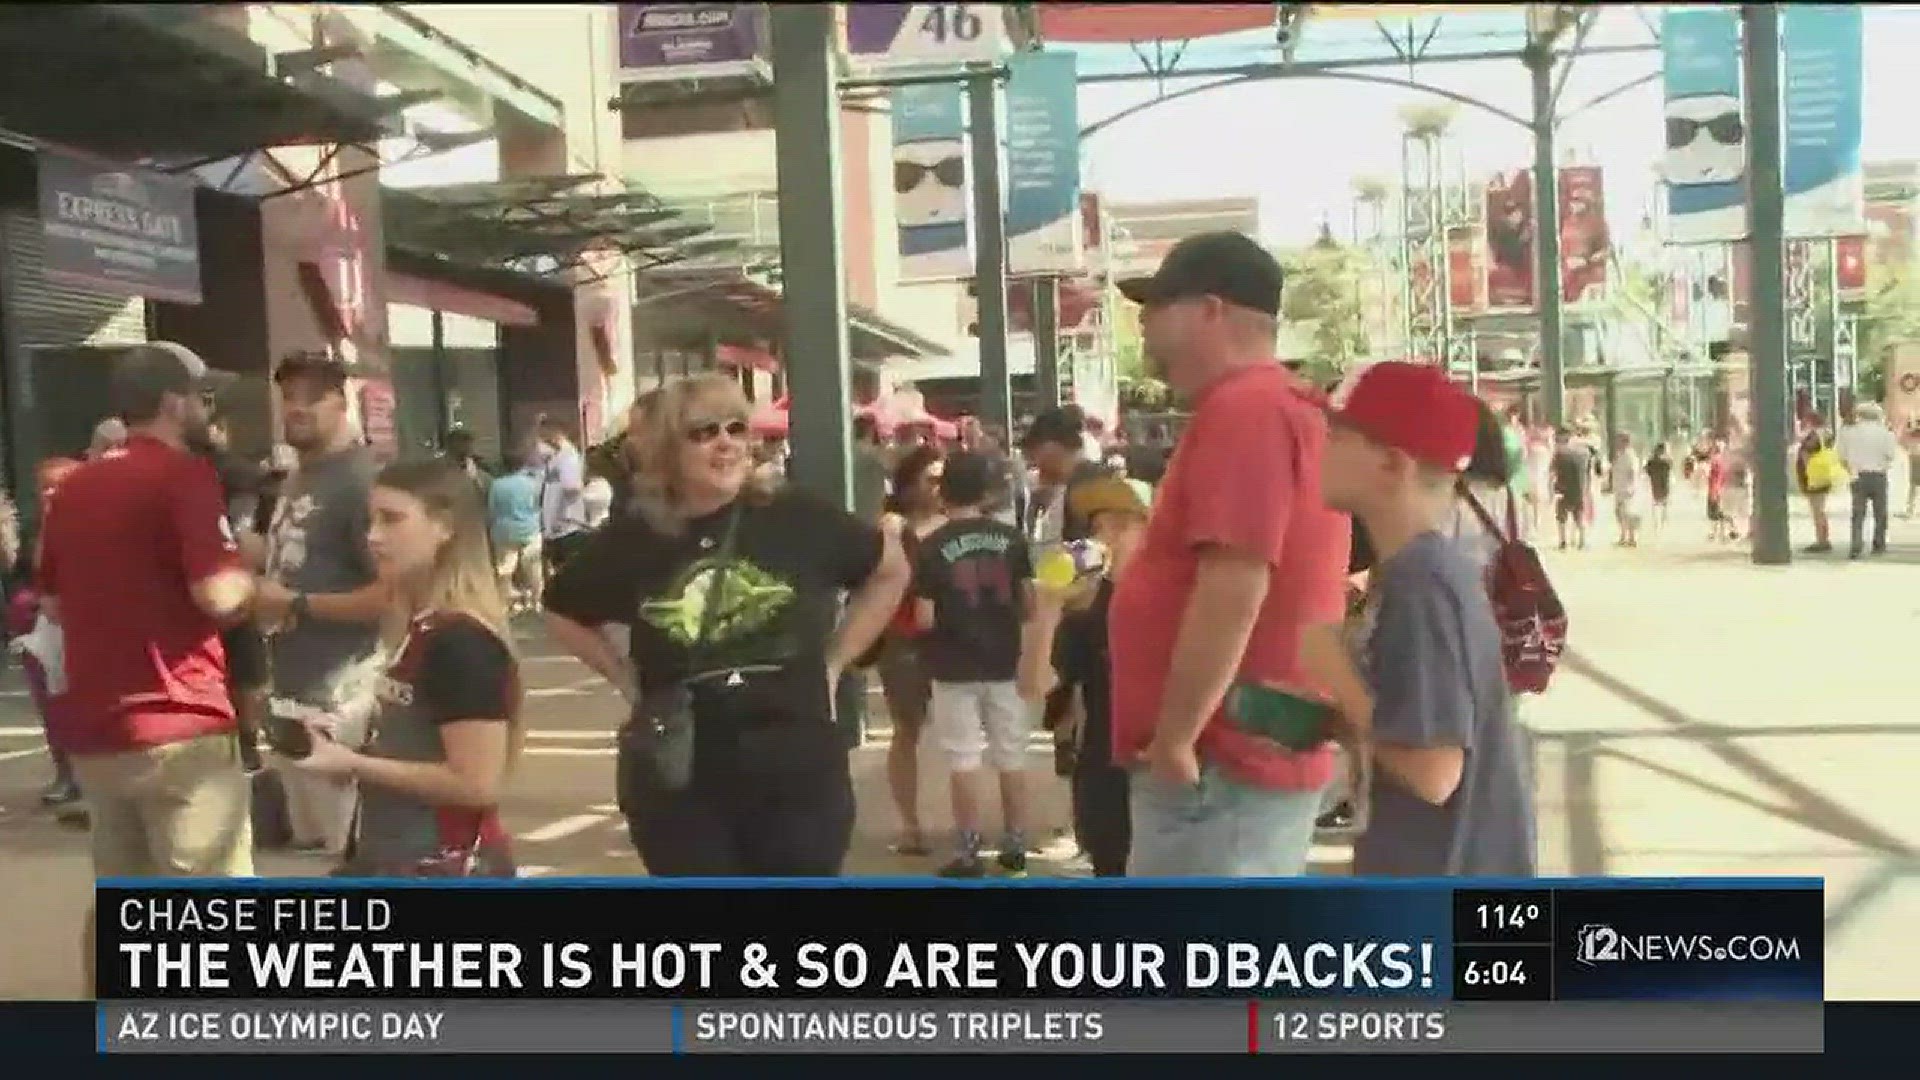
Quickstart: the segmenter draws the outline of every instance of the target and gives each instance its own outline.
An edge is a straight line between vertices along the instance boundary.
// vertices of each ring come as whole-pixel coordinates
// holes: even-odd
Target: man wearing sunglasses
[[[1130,876],[1288,876],[1303,872],[1323,789],[1333,776],[1328,747],[1297,753],[1239,727],[1223,714],[1222,702],[1237,681],[1300,687],[1308,679],[1298,659],[1304,629],[1340,619],[1343,612],[1349,537],[1348,519],[1322,504],[1318,475],[1329,432],[1321,397],[1274,360],[1283,273],[1274,257],[1242,233],[1192,235],[1174,246],[1153,276],[1120,282],[1121,293],[1140,305],[1143,349],[1158,374],[1193,402],[1193,412],[1158,493],[1146,535],[1113,593],[1110,621],[1115,760],[1140,762],[1133,781]]]

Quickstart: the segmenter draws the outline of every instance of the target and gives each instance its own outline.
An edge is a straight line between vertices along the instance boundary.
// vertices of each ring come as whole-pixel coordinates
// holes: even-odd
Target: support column
[[[779,227],[783,286],[784,348],[789,385],[793,480],[847,509],[852,509],[850,370],[840,231],[838,100],[831,54],[835,7],[828,5],[784,4],[770,6]]]
[[[1535,277],[1540,329],[1540,384],[1548,423],[1558,426],[1565,423],[1564,346],[1565,342],[1562,296],[1553,81],[1554,70],[1552,49],[1539,45],[1531,47],[1526,61],[1532,81],[1532,124],[1535,152],[1533,184],[1535,196]]]
[[[976,255],[975,275],[980,369],[979,417],[1011,440],[1018,437],[1013,430],[1011,395],[1007,355],[1006,245],[1001,186],[997,107],[997,76],[990,72],[971,75],[968,82],[971,168]]]
[[[1059,312],[1059,280],[1048,275],[1032,281],[1032,332],[1035,344],[1036,380],[1041,405],[1045,408],[1062,404],[1062,384],[1059,368],[1060,359],[1058,318]]]
[[[1750,219],[1750,263],[1753,283],[1750,322],[1751,469],[1754,485],[1753,561],[1767,566],[1790,563],[1788,447],[1790,443],[1786,329],[1785,322],[1784,207],[1779,6],[1772,4],[1742,5],[1744,78],[1748,128],[1747,197]]]

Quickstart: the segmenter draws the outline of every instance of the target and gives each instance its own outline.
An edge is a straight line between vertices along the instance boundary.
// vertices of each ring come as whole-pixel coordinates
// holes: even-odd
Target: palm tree
[[[1353,179],[1352,185],[1356,199],[1363,204],[1376,207],[1382,205],[1387,201],[1391,189],[1387,181],[1377,176],[1361,176]]]
[[[1421,102],[1405,105],[1399,111],[1408,135],[1418,139],[1437,139],[1445,135],[1458,115],[1458,106],[1451,102]]]

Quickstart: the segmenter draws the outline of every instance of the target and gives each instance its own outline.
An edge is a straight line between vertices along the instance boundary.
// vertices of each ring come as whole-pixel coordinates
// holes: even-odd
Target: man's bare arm
[[[1211,544],[1201,550],[1193,588],[1181,618],[1155,733],[1155,741],[1171,746],[1192,746],[1232,685],[1269,587],[1270,567],[1264,560]]]

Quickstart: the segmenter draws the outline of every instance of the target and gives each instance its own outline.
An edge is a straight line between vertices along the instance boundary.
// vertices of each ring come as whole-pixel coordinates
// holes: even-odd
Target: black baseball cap
[[[344,391],[348,378],[348,371],[345,363],[330,352],[318,350],[300,350],[286,354],[275,367],[272,380],[276,386],[282,386],[294,377],[311,379],[327,389]]]
[[[1278,317],[1284,276],[1278,261],[1254,240],[1237,230],[1194,234],[1175,243],[1153,275],[1120,280],[1117,287],[1126,298],[1141,305],[1212,295],[1232,305]]]
[[[115,412],[131,420],[144,421],[158,415],[162,398],[169,393],[186,396],[215,394],[238,378],[235,373],[210,368],[194,351],[178,343],[162,341],[130,346],[116,360],[109,376],[109,396]]]
[[[1085,428],[1084,412],[1076,406],[1066,405],[1046,408],[1034,417],[1023,434],[1020,445],[1021,449],[1029,451],[1040,445],[1053,444],[1077,450],[1081,447]]]

